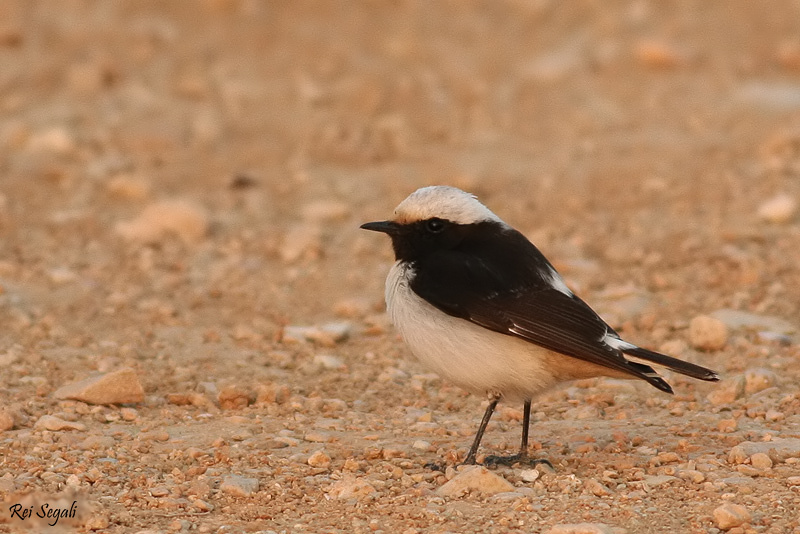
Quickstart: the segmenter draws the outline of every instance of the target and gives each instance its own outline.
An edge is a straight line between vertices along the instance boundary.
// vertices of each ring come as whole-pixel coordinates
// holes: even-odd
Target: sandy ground
[[[800,296],[800,219],[800,8],[797,3],[525,2],[370,1],[343,3],[212,0],[197,2],[18,1],[0,2],[0,501],[0,531],[203,532],[571,532],[565,524],[594,523],[592,532],[637,533],[800,532],[800,376],[794,333]],[[556,472],[503,468],[492,472],[514,486],[491,496],[489,474],[467,493],[442,491],[455,473],[425,469],[428,461],[455,463],[466,451],[486,402],[454,388],[412,361],[383,314],[383,280],[393,258],[386,238],[357,229],[361,222],[386,218],[396,204],[417,187],[440,183],[466,188],[527,235],[552,259],[572,287],[630,340],[715,368],[725,376],[717,386],[670,375],[676,395],[664,395],[644,384],[605,379],[568,384],[536,401],[532,435],[536,454],[551,459]],[[56,398],[59,388],[87,377],[131,367],[146,392],[143,401],[111,406]],[[521,406],[503,405],[484,438],[484,453],[512,452],[518,443]],[[688,326],[694,317],[715,313],[729,326],[716,350],[697,351]],[[12,505],[66,507],[75,500],[79,513],[53,527],[12,516]]]

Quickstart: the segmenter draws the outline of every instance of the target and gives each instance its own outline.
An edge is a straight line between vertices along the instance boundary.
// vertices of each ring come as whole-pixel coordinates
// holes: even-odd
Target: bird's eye
[[[431,218],[426,223],[426,229],[431,233],[438,233],[442,231],[445,227],[445,223],[442,219],[436,218]]]

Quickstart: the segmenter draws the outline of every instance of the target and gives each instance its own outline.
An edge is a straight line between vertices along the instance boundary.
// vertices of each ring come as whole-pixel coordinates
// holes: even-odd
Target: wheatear
[[[397,206],[392,220],[362,224],[361,228],[389,234],[397,261],[391,269],[386,282],[385,295],[388,313],[414,355],[439,375],[469,392],[489,396],[489,403],[464,463],[473,465],[483,433],[499,400],[524,401],[522,441],[519,453],[509,457],[488,457],[486,463],[538,462],[527,457],[531,399],[538,394],[564,381],[600,376],[643,379],[661,391],[672,393],[672,388],[645,361],[694,378],[715,382],[719,379],[715,371],[627,343],[582,300],[573,293],[548,260],[524,235],[512,228],[470,194],[449,186],[429,186],[416,191]]]

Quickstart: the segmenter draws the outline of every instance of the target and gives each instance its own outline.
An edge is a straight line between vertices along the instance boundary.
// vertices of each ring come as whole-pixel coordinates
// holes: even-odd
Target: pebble
[[[747,509],[743,506],[731,503],[726,503],[713,510],[714,521],[719,529],[726,530],[748,523],[751,519],[751,515]]]
[[[750,462],[753,467],[757,469],[763,470],[767,470],[772,468],[773,464],[772,460],[767,454],[763,453],[756,453],[750,456]]]
[[[261,384],[257,387],[256,394],[256,404],[283,404],[287,402],[291,396],[291,392],[288,386],[279,384],[270,383],[268,384]]]
[[[594,495],[599,497],[611,495],[611,491],[605,485],[593,478],[589,478],[584,481],[584,486],[587,491]]]
[[[374,486],[362,478],[357,478],[351,474],[346,474],[343,478],[332,485],[327,494],[330,498],[337,499],[361,499],[377,491]]]
[[[428,451],[431,447],[431,443],[427,441],[421,440],[417,440],[412,444],[412,448],[419,450],[423,450]]]
[[[776,373],[768,369],[762,368],[754,368],[748,370],[745,374],[745,393],[750,394],[756,393],[776,385],[778,381],[778,378]]]
[[[318,364],[323,368],[329,370],[342,370],[346,368],[344,361],[340,358],[336,356],[327,354],[319,354],[314,357],[314,363]]]
[[[503,492],[509,492],[514,490],[514,486],[502,477],[490,471],[482,466],[467,466],[437,490],[436,493],[443,496],[457,497],[471,491],[476,491],[486,495],[492,495]]]
[[[120,404],[139,403],[144,401],[144,391],[135,371],[130,368],[123,368],[118,370],[92,377],[70,384],[63,386],[54,392],[53,396],[57,399],[69,399],[81,401],[90,404]]]
[[[126,240],[146,244],[157,244],[163,241],[168,235],[176,235],[185,242],[190,244],[199,242],[207,235],[210,226],[209,217],[205,209],[195,203],[182,199],[174,199],[155,202],[145,207],[139,216],[132,220],[120,222],[116,225],[116,232]]]
[[[525,469],[520,472],[520,478],[525,482],[530,483],[535,482],[539,478],[541,474],[539,470],[535,469]]]
[[[789,458],[800,458],[800,438],[778,438],[771,441],[754,442],[750,441],[745,441],[740,443],[732,448],[728,455],[728,462],[732,464],[741,464],[747,459],[758,453],[763,453],[767,455],[774,461],[784,461]]]
[[[255,400],[256,396],[248,390],[240,386],[232,385],[221,388],[217,396],[217,399],[221,408],[232,410],[245,408]]]
[[[316,443],[327,443],[333,441],[332,437],[329,433],[317,431],[309,431],[304,435],[303,439],[306,441]]]
[[[762,203],[758,208],[758,217],[762,220],[770,223],[781,224],[789,222],[794,216],[797,210],[797,200],[793,197],[784,193],[780,193]]]
[[[545,532],[545,534],[625,534],[627,530],[617,527],[612,528],[612,527],[608,525],[600,523],[581,523],[579,524],[562,524],[554,526]]]
[[[0,432],[1,432],[13,429],[15,422],[13,415],[7,410],[0,410]]]
[[[244,477],[236,475],[229,475],[224,478],[219,489],[223,492],[236,497],[247,497],[258,491],[259,487],[258,479]]]
[[[648,487],[652,488],[660,486],[668,483],[672,481],[677,480],[677,477],[668,475],[654,475],[652,476],[646,476],[643,481]]]
[[[316,326],[288,326],[284,327],[282,337],[282,342],[293,343],[298,343],[304,341],[309,341],[318,343],[324,346],[331,346],[348,338],[352,330],[352,325],[348,322],[341,321],[337,322],[331,322]]]
[[[331,464],[331,458],[322,450],[318,450],[311,454],[307,461],[308,465],[312,467],[323,468],[328,468]]]
[[[738,424],[737,420],[733,418],[729,419],[725,419],[721,420],[717,423],[717,427],[720,432],[727,433],[731,433],[737,430]]]
[[[744,395],[746,382],[745,377],[741,375],[737,375],[726,379],[723,379],[706,397],[712,405],[717,406],[733,403]]]
[[[82,423],[66,421],[55,416],[49,415],[43,415],[35,423],[34,428],[52,431],[70,430],[85,431],[87,427]]]
[[[143,200],[150,194],[150,185],[148,181],[138,177],[127,175],[119,175],[109,180],[105,187],[110,196],[122,199],[133,200]]]
[[[708,351],[720,350],[726,345],[728,337],[728,332],[727,327],[723,321],[710,316],[702,315],[693,318],[690,323],[689,332],[691,346],[696,349]]]
[[[27,147],[30,151],[37,152],[48,152],[60,155],[67,155],[75,152],[77,146],[73,136],[68,130],[62,127],[53,127],[42,132],[38,132],[30,136]]]

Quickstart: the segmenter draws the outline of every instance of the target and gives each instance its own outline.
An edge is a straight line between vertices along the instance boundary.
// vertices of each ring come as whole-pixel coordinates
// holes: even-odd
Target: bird
[[[664,393],[674,393],[670,385],[652,368],[651,363],[699,380],[719,381],[716,371],[641,347],[625,340],[568,287],[561,275],[531,241],[496,215],[473,195],[451,186],[438,185],[419,188],[400,203],[389,220],[364,223],[360,228],[389,235],[396,260],[388,274],[384,290],[388,316],[413,354],[421,362],[444,379],[475,395],[487,395],[489,402],[463,464],[476,464],[478,449],[492,415],[499,402],[523,402],[523,427],[519,453],[507,456],[485,456],[483,465],[550,464],[548,460],[532,458],[528,452],[531,403],[536,396],[567,381],[600,376],[642,379]]]

